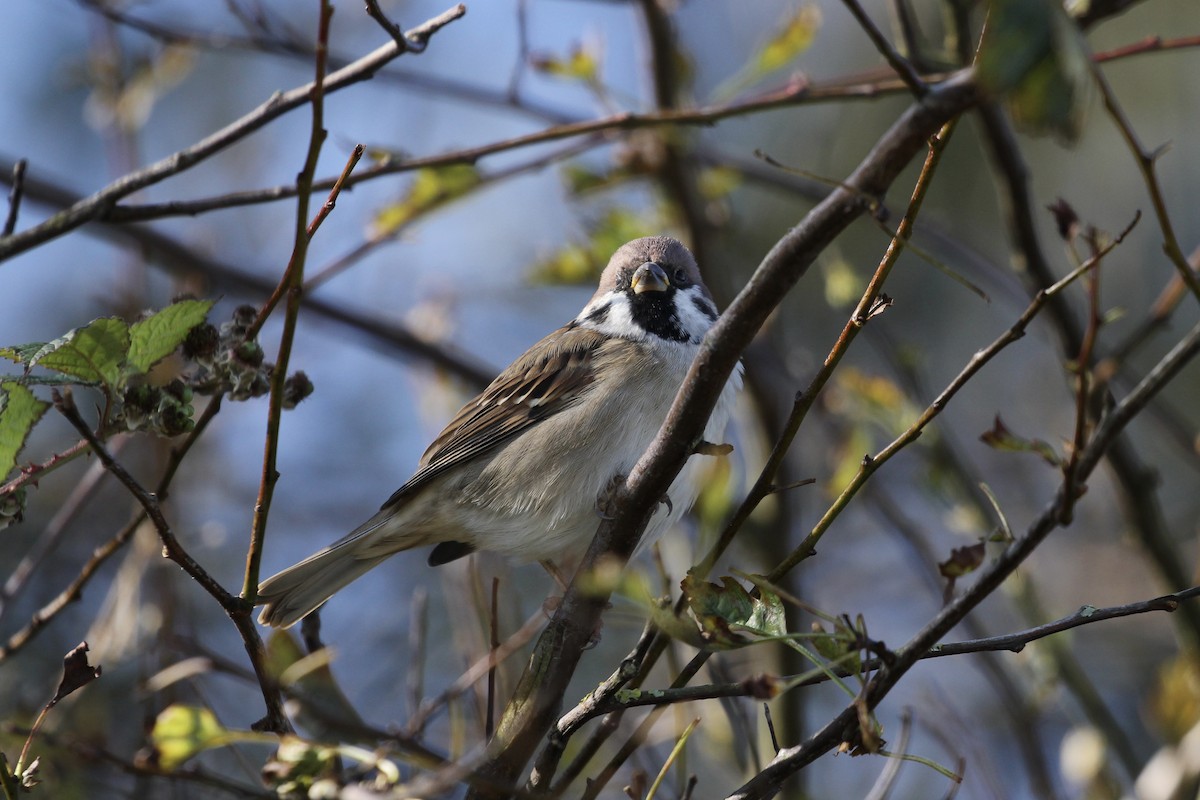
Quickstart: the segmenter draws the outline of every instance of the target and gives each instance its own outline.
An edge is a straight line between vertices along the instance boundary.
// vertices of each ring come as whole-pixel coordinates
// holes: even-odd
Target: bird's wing
[[[559,329],[533,346],[490,384],[479,396],[465,405],[431,444],[422,457],[418,471],[387,500],[382,509],[396,505],[446,470],[475,458],[543,420],[575,404],[588,391],[595,379],[595,355],[608,337],[572,324]]]

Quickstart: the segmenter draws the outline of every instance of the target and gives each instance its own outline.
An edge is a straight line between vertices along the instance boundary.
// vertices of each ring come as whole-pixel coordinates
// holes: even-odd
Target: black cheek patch
[[[718,318],[715,309],[709,301],[701,296],[693,295],[690,299],[695,309],[705,316],[711,321],[714,321]]]
[[[605,303],[590,311],[585,320],[586,321],[598,325],[606,321],[610,310],[611,303]]]

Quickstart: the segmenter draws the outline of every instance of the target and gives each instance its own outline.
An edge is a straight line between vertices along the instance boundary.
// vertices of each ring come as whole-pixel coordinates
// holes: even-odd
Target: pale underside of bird
[[[598,290],[574,320],[537,342],[460,410],[422,456],[416,473],[366,522],[336,542],[263,582],[258,591],[261,623],[286,628],[318,608],[337,591],[394,553],[433,544],[428,563],[435,566],[479,550],[496,552],[519,562],[571,560],[582,554],[598,528],[597,500],[614,479],[627,475],[657,433],[717,311],[690,252],[674,239],[659,236],[633,240],[617,250],[602,274]],[[649,544],[690,508],[698,492],[699,459],[690,459],[647,525],[640,547]],[[726,386],[705,430],[705,440],[719,442],[740,382],[740,368]]]

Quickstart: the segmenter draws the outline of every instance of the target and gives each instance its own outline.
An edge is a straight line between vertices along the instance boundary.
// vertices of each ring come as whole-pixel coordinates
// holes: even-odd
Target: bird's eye
[[[675,269],[673,276],[673,281],[677,284],[682,284],[686,285],[688,282],[688,276],[686,270],[681,267]]]

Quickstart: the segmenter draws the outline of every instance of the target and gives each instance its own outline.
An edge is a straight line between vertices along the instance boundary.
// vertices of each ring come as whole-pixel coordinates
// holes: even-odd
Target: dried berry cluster
[[[181,346],[182,356],[196,367],[165,385],[142,383],[128,387],[119,399],[118,407],[112,416],[114,429],[151,432],[166,436],[174,436],[191,431],[194,427],[193,393],[204,395],[222,395],[237,401],[263,396],[270,391],[270,381],[275,365],[264,360],[264,352],[257,340],[248,336],[258,313],[253,306],[243,305],[234,310],[233,317],[218,328],[206,322],[192,329]],[[298,371],[286,379],[282,403],[285,409],[293,408],[313,392],[313,385],[304,372]]]

